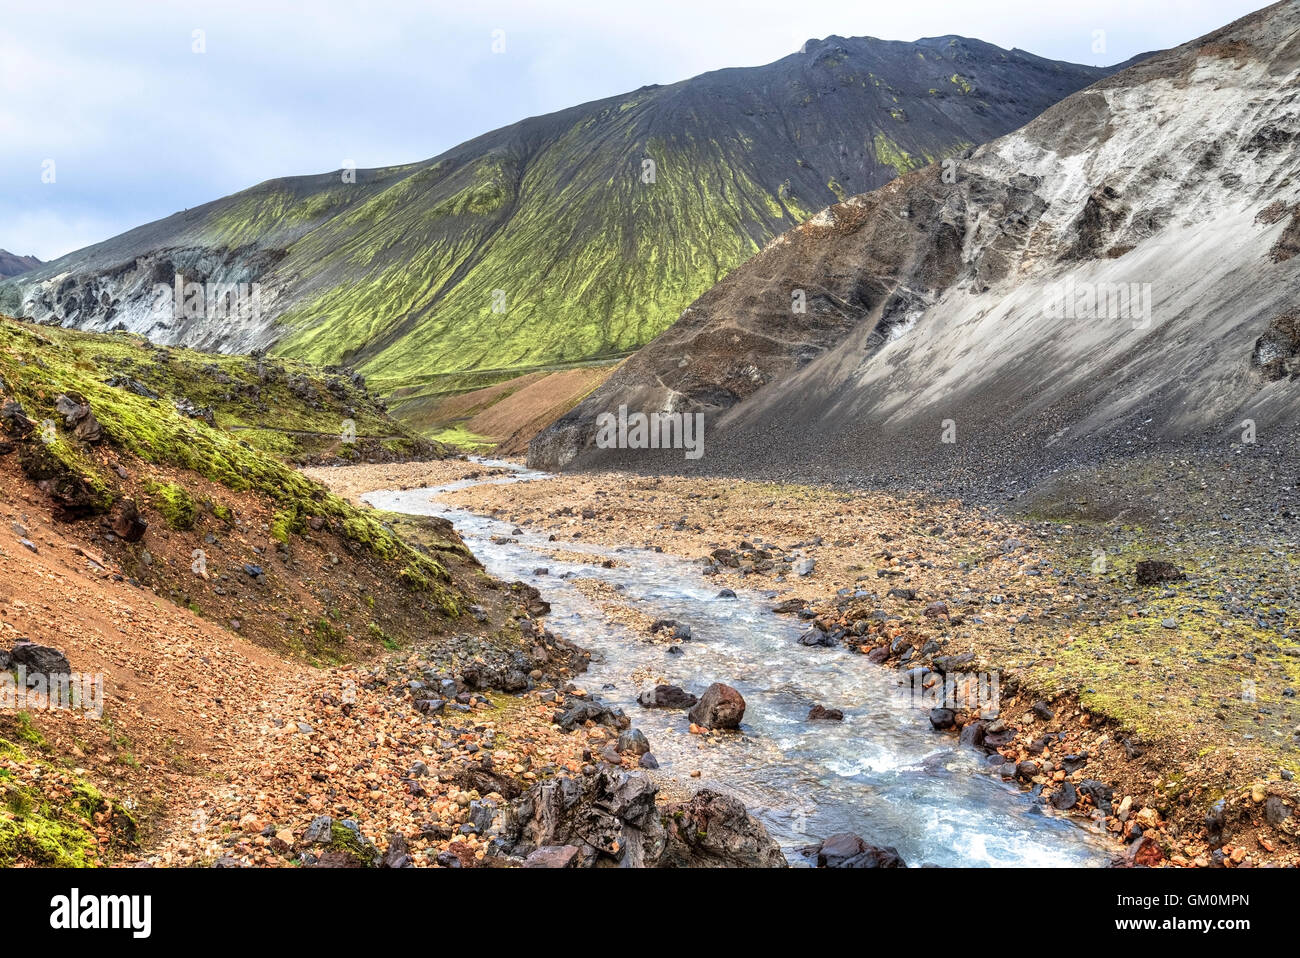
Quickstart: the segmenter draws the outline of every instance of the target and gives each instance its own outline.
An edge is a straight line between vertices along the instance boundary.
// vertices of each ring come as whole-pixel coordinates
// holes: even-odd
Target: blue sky
[[[363,168],[424,159],[483,132],[521,119],[654,83],[672,82],[715,68],[764,64],[792,52],[806,39],[834,34],[904,40],[958,33],[1057,59],[1107,65],[1146,50],[1176,46],[1262,6],[1257,0],[1108,0],[1063,6],[1038,0],[865,2],[861,0],[717,0],[548,0],[544,2],[334,2],[116,0],[112,3],[6,0],[0,27],[0,248],[50,259],[155,219],[274,177],[334,170],[350,159]],[[1096,31],[1104,31],[1105,52],[1093,52]],[[203,52],[196,52],[195,31],[202,31]],[[53,183],[42,180],[53,161]]]

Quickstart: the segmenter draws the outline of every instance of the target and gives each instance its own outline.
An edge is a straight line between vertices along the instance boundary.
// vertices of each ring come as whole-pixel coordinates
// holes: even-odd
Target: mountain
[[[33,256],[18,256],[0,248],[0,278],[8,278],[18,275],[41,265],[41,261]]]
[[[1275,4],[1194,42],[1152,57],[1064,100],[1018,131],[963,154],[955,166],[926,168],[825,210],[780,237],[691,305],[675,325],[621,366],[605,384],[531,444],[529,461],[539,467],[614,465],[751,474],[988,486],[1159,444],[1202,442],[1224,459],[1251,442],[1294,455],[1294,424],[1300,416],[1300,148],[1300,3]],[[700,411],[706,418],[705,454],[691,462],[681,453],[595,448],[599,415],[627,411]],[[804,290],[807,312],[792,312],[794,290]]]
[[[827,205],[1023,125],[1051,104],[1113,71],[1053,61],[955,36],[900,42],[832,36],[765,67],[721,70],[666,86],[652,86],[500,128],[418,164],[359,171],[279,179],[141,227],[45,265],[0,294],[0,308],[45,322],[94,331],[123,328],[162,343],[240,352],[269,347],[282,356],[323,364],[347,363],[365,373],[373,387],[408,402],[424,394],[480,387],[525,371],[625,355],[667,328],[684,307],[780,233]],[[241,316],[177,315],[165,290],[181,275],[187,283],[257,283],[257,306]]]

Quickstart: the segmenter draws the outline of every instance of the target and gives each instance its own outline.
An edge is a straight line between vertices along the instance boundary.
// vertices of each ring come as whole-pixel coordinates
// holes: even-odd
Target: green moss
[[[192,530],[197,522],[198,507],[185,488],[177,484],[150,480],[145,483],[145,489],[149,493],[151,502],[163,517],[170,529],[177,530]]]
[[[1038,686],[1078,692],[1081,704],[1132,732],[1152,738],[1185,739],[1188,734],[1206,736],[1206,754],[1252,752],[1283,768],[1295,760],[1289,732],[1300,718],[1286,690],[1300,686],[1300,658],[1295,657],[1296,641],[1286,633],[1296,622],[1290,614],[1264,627],[1256,616],[1242,613],[1242,583],[1253,583],[1264,589],[1287,579],[1288,570],[1265,549],[1237,546],[1223,540],[1213,544],[1169,543],[1152,537],[1142,527],[1087,520],[1075,516],[1055,540],[1063,554],[1060,562],[1074,577],[1093,580],[1098,594],[1133,588],[1136,561],[1157,556],[1174,561],[1191,578],[1137,591],[1137,601],[1120,606],[1118,616],[1107,606],[1076,616],[1067,640],[1057,642],[1048,656],[1025,670]]]
[[[873,142],[874,156],[881,165],[893,167],[900,176],[920,166],[919,162],[894,142],[882,133],[876,133]]]
[[[374,864],[375,856],[373,847],[363,843],[356,832],[338,822],[334,822],[331,826],[331,837],[328,846],[329,851],[345,854],[363,867],[369,867]]]
[[[399,578],[408,589],[421,592],[430,590],[431,584],[426,576],[417,568],[406,566],[399,573]]]
[[[745,150],[744,144],[652,139],[628,144],[633,158],[622,178],[601,174],[602,190],[591,189],[589,180],[551,162],[580,149],[587,136],[577,124],[573,133],[521,171],[502,159],[452,172],[440,186],[440,219],[430,224],[427,205],[395,206],[386,218],[384,236],[363,237],[376,245],[353,282],[327,284],[317,299],[290,310],[282,320],[293,331],[275,347],[277,354],[316,363],[357,362],[375,387],[386,392],[423,385],[432,377],[463,370],[510,370],[622,355],[642,345],[673,322],[686,305],[759,250],[759,238],[771,237],[825,203],[825,195],[799,202],[750,179],[745,165],[717,164],[715,155]],[[337,235],[313,234],[294,255],[319,251],[323,271],[339,245],[359,255],[362,238],[352,239],[341,223]],[[502,189],[513,206],[508,229],[492,231],[493,215]],[[648,185],[639,178],[641,156],[655,159],[656,181]],[[389,249],[411,235],[423,237],[418,247],[393,258]],[[391,338],[392,348],[358,354],[358,344]],[[570,239],[561,255],[538,255],[562,236]],[[505,311],[493,311],[495,289],[506,292]]]
[[[445,568],[436,560],[417,551],[380,523],[284,462],[241,440],[241,435],[180,415],[170,401],[149,399],[104,382],[122,368],[152,376],[151,387],[157,389],[171,380],[204,379],[199,371],[210,366],[235,381],[256,382],[263,395],[279,396],[278,417],[290,424],[311,401],[296,397],[295,389],[313,396],[305,367],[286,369],[267,365],[248,371],[251,361],[243,357],[218,357],[181,350],[157,350],[131,337],[95,335],[34,327],[0,316],[0,375],[32,419],[54,418],[53,402],[60,393],[74,391],[86,397],[105,435],[105,444],[153,465],[187,470],[236,492],[255,492],[275,505],[274,531],[278,539],[300,533],[307,516],[332,521],[348,540],[375,557],[415,569],[430,582],[435,603],[444,610],[460,606]],[[105,504],[114,496],[109,474],[89,449],[62,435],[53,443],[25,442],[21,454],[34,457],[33,466],[58,475],[71,471]],[[175,482],[152,479],[144,484],[151,501],[172,529],[191,529],[198,523],[199,509],[189,490]],[[351,385],[336,380],[332,391],[352,399]],[[212,513],[228,522],[233,518],[228,508],[213,503]]]
[[[128,838],[135,824],[91,785],[81,780],[74,780],[64,793],[52,799],[39,783],[29,784],[6,768],[0,778],[0,867],[30,866],[47,867],[83,867],[101,864],[95,833],[94,816],[107,814],[122,838]],[[13,743],[0,739],[0,759],[31,764],[21,749]],[[41,779],[52,778],[60,773],[45,765],[46,770]]]
[[[471,452],[482,452],[489,451],[496,445],[492,440],[466,429],[463,424],[458,423],[440,430],[432,436],[436,441],[455,448]]]
[[[270,534],[273,539],[286,544],[290,542],[292,536],[302,534],[306,528],[306,518],[297,506],[276,512],[270,524]]]
[[[47,744],[45,738],[35,726],[28,711],[21,711],[16,717],[16,736],[22,741],[32,746],[43,749]]]

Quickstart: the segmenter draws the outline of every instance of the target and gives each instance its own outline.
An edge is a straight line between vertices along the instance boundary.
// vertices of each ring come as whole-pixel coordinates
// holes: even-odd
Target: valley
[[[595,99],[491,130],[418,162],[276,177],[46,261],[0,250],[0,867],[146,869],[527,869],[1084,868],[1090,893],[1141,874],[1093,870],[1300,868],[1300,118],[1300,0],[1282,0],[1165,50],[1093,67],[950,34],[907,42],[829,34],[763,66],[725,67],[667,84],[583,86]],[[232,80],[220,55],[195,68]]]

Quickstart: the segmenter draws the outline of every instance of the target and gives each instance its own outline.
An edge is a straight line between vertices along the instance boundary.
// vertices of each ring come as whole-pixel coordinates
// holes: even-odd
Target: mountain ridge
[[[0,248],[0,279],[4,279],[19,275],[42,265],[42,261],[31,255],[21,256]]]
[[[1300,7],[1284,2],[1142,62],[1056,104],[1024,128],[960,156],[950,183],[939,166],[922,170],[827,209],[780,237],[687,309],[678,323],[627,361],[602,387],[530,445],[530,464],[544,468],[652,468],[840,480],[919,482],[990,488],[1048,473],[1089,451],[1101,458],[1200,436],[1228,451],[1246,419],[1258,426],[1260,448],[1286,447],[1284,424],[1300,412],[1294,389],[1300,338],[1293,315],[1300,280],[1294,268],[1300,219],[1296,156]],[[595,417],[623,405],[634,411],[704,412],[710,426],[709,452],[699,464],[649,450],[594,449]],[[1051,315],[1051,289],[1068,283],[1100,293],[1137,283],[1147,315],[1092,316]],[[808,313],[791,314],[793,289],[807,289]],[[941,425],[950,421],[959,439],[944,442]]]
[[[160,342],[226,351],[264,349],[318,364],[353,364],[398,401],[415,399],[439,375],[500,367],[512,374],[552,363],[626,354],[669,325],[682,308],[784,230],[827,204],[1021,125],[1060,97],[1109,74],[1111,70],[1063,63],[961,37],[912,42],[829,37],[764,67],[732,67],[559,110],[482,134],[427,161],[355,172],[355,183],[344,183],[340,172],[280,178],[141,227],[42,267],[0,294],[0,305],[45,322],[95,331],[122,327]],[[188,282],[259,283],[261,318],[211,323],[159,313],[151,296],[180,273]]]

